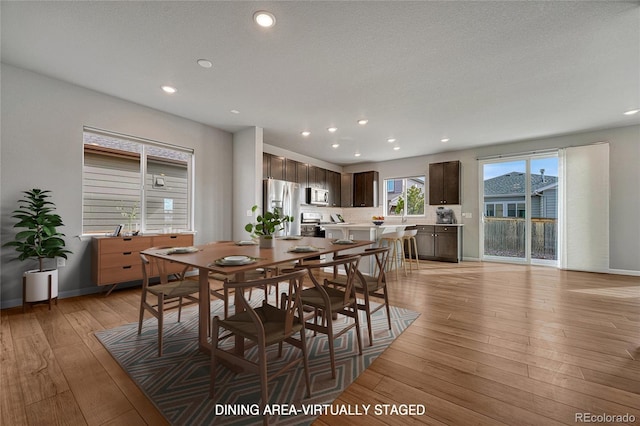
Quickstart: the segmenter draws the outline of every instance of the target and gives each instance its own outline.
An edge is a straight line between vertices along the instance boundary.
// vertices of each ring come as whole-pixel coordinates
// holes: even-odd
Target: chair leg
[[[323,312],[323,314],[326,318],[327,335],[330,355],[330,360],[332,375],[332,379],[336,379],[336,369],[334,347],[334,341],[333,326],[332,322],[333,322],[331,313],[327,314]]]
[[[355,301],[353,306],[355,325],[356,334],[357,338],[358,348],[359,355],[362,355],[362,344],[361,333],[359,323],[359,317],[358,312],[357,301]]]
[[[413,243],[415,251],[415,255],[416,265],[417,270],[419,270],[419,261],[417,244],[417,240],[415,237],[411,237],[411,239]]]
[[[391,323],[391,319],[389,302],[388,298],[387,287],[385,286],[383,290],[385,305],[386,311],[387,313],[388,325],[390,331],[392,328]]]
[[[160,293],[158,296],[158,319],[157,317],[158,323],[158,356],[161,357],[163,349],[163,322],[164,294]]]
[[[138,335],[142,334],[141,333],[142,325],[144,317],[144,312],[145,310],[144,305],[146,301],[146,291],[143,290],[143,293],[141,297],[140,309],[139,318]]]
[[[303,362],[305,378],[305,382],[307,391],[306,397],[310,399],[311,393],[311,386],[308,361],[308,354],[306,342],[306,328],[299,331],[300,334],[301,348],[303,356]]]
[[[216,360],[215,353],[218,346],[219,333],[218,320],[218,316],[215,316],[212,322],[211,328],[212,340],[211,360],[210,369],[210,389],[209,393],[211,399],[215,401],[215,389],[216,367]]]
[[[363,293],[365,308],[365,312],[367,320],[368,332],[369,342],[369,346],[373,346],[372,327],[371,313],[370,306],[369,293],[365,290]]]
[[[179,297],[178,315],[177,323],[178,322],[182,321],[181,320],[182,301],[182,297]]]
[[[266,349],[264,346],[260,346],[258,351],[259,353],[259,367],[260,371],[261,393],[261,403],[260,405],[262,414],[265,412],[265,408],[269,401],[268,394],[267,382],[268,378],[267,372]],[[266,425],[268,424],[268,416],[265,414],[263,417],[263,424]]]

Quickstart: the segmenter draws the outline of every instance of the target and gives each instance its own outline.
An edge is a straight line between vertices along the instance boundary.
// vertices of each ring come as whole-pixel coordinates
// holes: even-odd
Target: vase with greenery
[[[261,248],[268,248],[273,247],[273,235],[278,231],[284,229],[284,224],[288,222],[293,222],[294,217],[282,214],[281,209],[276,208],[272,211],[267,211],[263,214],[256,217],[256,223],[250,223],[245,226],[245,230],[250,233],[253,238],[258,237],[260,238],[260,244]],[[259,207],[255,205],[251,209],[254,214]]]
[[[45,293],[38,282],[37,274],[44,274],[54,271],[44,278],[48,285],[48,297],[52,299],[52,293],[57,297],[57,269],[45,270],[44,265],[44,259],[53,259],[58,257],[66,259],[71,252],[65,248],[64,234],[58,232],[56,228],[64,226],[61,217],[55,213],[55,204],[49,200],[51,191],[36,188],[24,192],[24,196],[18,203],[19,207],[13,212],[12,217],[19,220],[13,227],[23,229],[16,234],[15,239],[4,244],[4,246],[14,247],[19,254],[17,259],[23,261],[29,259],[38,260],[38,269],[25,272],[25,301],[34,301],[45,300],[41,296]],[[30,281],[30,275],[34,275],[36,281]]]

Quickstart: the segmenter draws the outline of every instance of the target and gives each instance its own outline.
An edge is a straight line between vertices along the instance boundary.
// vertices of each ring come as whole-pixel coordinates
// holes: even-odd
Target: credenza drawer
[[[193,235],[165,235],[161,236],[153,236],[153,245],[156,247],[168,246],[169,247],[178,247],[191,246],[193,242]]]
[[[132,265],[141,265],[140,251],[128,251],[130,252],[107,253],[103,254],[101,258],[101,265],[100,265],[102,269],[106,268],[117,267]]]
[[[152,246],[153,242],[153,237],[119,237],[117,238],[113,238],[105,239],[100,242],[100,250],[101,254],[112,253],[119,253],[137,251],[143,250]]]
[[[142,267],[140,262],[132,265],[119,266],[107,268],[102,268],[100,271],[100,278],[101,284],[112,284],[122,282],[133,281],[141,279],[142,273]]]

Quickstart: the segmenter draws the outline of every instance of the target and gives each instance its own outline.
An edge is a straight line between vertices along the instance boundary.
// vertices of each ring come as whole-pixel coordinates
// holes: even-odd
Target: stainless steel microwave
[[[305,198],[306,204],[314,205],[327,206],[329,201],[328,199],[329,191],[325,189],[307,187],[305,190]]]

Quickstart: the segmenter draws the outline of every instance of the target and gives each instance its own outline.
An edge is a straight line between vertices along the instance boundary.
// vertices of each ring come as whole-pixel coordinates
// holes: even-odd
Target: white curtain
[[[559,214],[561,218],[560,241],[560,267],[564,269],[598,272],[609,272],[609,143],[599,143],[592,145],[567,148],[559,151],[559,173],[561,177],[560,209]]]

